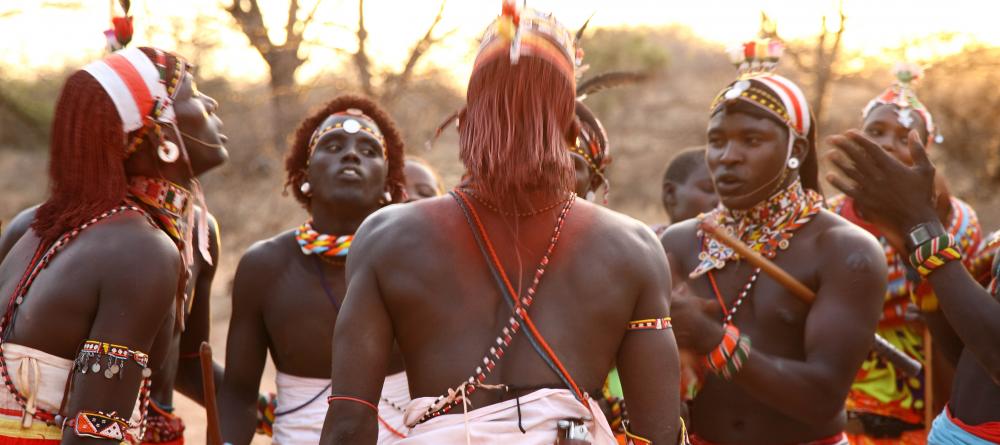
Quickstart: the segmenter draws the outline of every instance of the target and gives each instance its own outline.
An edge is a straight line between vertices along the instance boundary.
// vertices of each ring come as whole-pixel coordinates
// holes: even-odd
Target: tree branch
[[[285,28],[286,32],[286,46],[292,41],[294,33],[295,24],[297,20],[298,2],[297,0],[289,0],[289,7],[287,15]]]
[[[358,47],[354,57],[355,64],[358,70],[360,84],[363,92],[371,97],[375,96],[372,85],[372,75],[370,69],[370,61],[367,55],[365,44],[368,35],[364,23],[364,0],[358,0],[358,28],[356,34],[358,42]]]
[[[249,5],[249,10],[244,11],[241,6],[242,0],[233,0],[232,5],[225,8],[238,24],[253,46],[269,65],[273,62],[268,58],[273,45],[267,35],[267,31],[264,25],[261,13],[256,0],[245,0]]]
[[[401,73],[391,77],[391,88],[386,89],[383,99],[390,101],[394,99],[408,84],[412,76],[412,73],[416,65],[424,54],[429,50],[431,46],[440,41],[440,39],[434,39],[433,34],[435,29],[442,19],[447,0],[442,0],[437,13],[434,19],[422,38],[415,44],[411,50],[407,61]]]

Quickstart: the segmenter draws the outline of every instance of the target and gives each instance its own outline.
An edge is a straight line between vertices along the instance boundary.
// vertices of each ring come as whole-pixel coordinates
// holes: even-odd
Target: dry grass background
[[[719,48],[699,41],[682,29],[598,30],[587,41],[592,74],[614,69],[636,69],[654,73],[651,82],[597,95],[587,101],[606,125],[612,145],[610,207],[649,223],[667,221],[659,203],[660,178],[668,160],[681,149],[703,143],[708,104],[719,89],[732,79],[733,72]],[[223,361],[229,315],[232,279],[238,260],[250,244],[300,223],[308,216],[291,197],[281,195],[284,178],[282,152],[271,147],[267,89],[261,85],[232,85],[221,79],[201,79],[199,87],[222,103],[220,114],[225,122],[224,132],[229,136],[230,162],[202,178],[210,208],[221,225],[223,248],[212,296],[213,324],[211,339],[217,361]],[[954,193],[971,201],[979,212],[985,229],[996,229],[1000,221],[987,161],[998,151],[997,133],[987,122],[975,127],[969,120],[989,119],[988,112],[979,117],[959,114],[966,106],[951,95],[948,82],[942,79],[932,86],[928,106],[935,110],[935,100],[963,120],[949,123],[941,118],[948,141],[932,153],[950,179]],[[439,169],[447,187],[456,184],[463,170],[457,159],[457,136],[448,130],[430,151],[424,145],[441,119],[462,104],[462,92],[442,81],[442,73],[429,71],[389,108],[406,137],[409,155],[421,156]],[[16,121],[0,110],[0,221],[9,221],[17,212],[44,199],[46,191],[45,171],[47,159],[44,139],[25,137]],[[860,108],[890,80],[882,65],[834,84],[820,132],[828,135],[858,125]],[[320,81],[301,93],[306,109],[313,109],[338,93],[350,91],[351,80],[347,77]],[[178,394],[176,404],[190,426],[186,435],[190,443],[204,443],[204,412],[196,405]],[[992,84],[980,76],[977,84],[983,93],[965,91],[965,97],[980,102]],[[262,383],[262,390],[273,390],[273,369],[269,367]],[[50,86],[43,97],[51,103],[56,97]],[[789,76],[797,79],[803,74],[790,69]],[[984,146],[968,146],[980,140]]]

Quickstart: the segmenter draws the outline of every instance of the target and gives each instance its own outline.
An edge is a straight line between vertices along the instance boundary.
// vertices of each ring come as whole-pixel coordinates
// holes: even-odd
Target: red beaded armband
[[[120,378],[126,362],[133,361],[142,369],[143,378],[150,376],[151,371],[148,367],[149,356],[141,351],[131,349],[125,346],[94,340],[86,340],[83,345],[80,352],[75,361],[75,369],[84,374],[89,372],[96,373],[103,371],[106,378],[110,379],[116,375]],[[104,364],[102,368],[102,357]]]
[[[671,329],[671,317],[662,317],[664,318],[647,319],[631,321],[628,323],[627,330],[631,331],[638,330],[660,330]]]
[[[719,345],[712,351],[704,357],[703,362],[707,368],[726,380],[730,380],[737,375],[749,357],[750,351],[750,340],[748,336],[740,335],[739,329],[733,324],[726,324],[723,338]]]
[[[83,437],[114,440],[120,442],[125,440],[125,434],[128,428],[128,422],[124,419],[118,416],[116,412],[106,413],[95,411],[80,411],[75,418],[67,419],[63,427],[70,427],[78,437]]]

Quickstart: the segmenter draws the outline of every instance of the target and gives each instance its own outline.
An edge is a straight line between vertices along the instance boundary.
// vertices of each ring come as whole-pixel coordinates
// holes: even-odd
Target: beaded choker
[[[699,220],[708,219],[732,235],[769,259],[773,259],[779,251],[787,249],[795,231],[810,221],[823,207],[823,197],[814,191],[804,189],[800,181],[796,180],[786,188],[764,201],[747,210],[735,210],[726,208],[721,205],[716,209],[700,216]],[[714,269],[722,269],[729,261],[740,260],[739,256],[730,248],[699,230],[698,235],[702,242],[702,249],[698,256],[699,264],[690,274],[691,279],[700,276]]]
[[[313,229],[311,221],[307,221],[297,228],[295,233],[295,237],[303,254],[308,255],[317,255],[322,259],[346,259],[351,244],[355,235],[348,235],[338,236],[325,234],[321,234]]]
[[[169,236],[178,242],[183,242],[185,248],[189,248],[192,237],[191,226],[187,217],[191,211],[192,193],[180,186],[164,179],[141,177],[132,177],[128,188],[129,194],[150,208],[152,216]]]

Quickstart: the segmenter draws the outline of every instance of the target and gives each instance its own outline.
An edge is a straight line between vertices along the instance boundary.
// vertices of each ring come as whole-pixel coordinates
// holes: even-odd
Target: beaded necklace
[[[0,321],[0,332],[6,338],[17,308],[22,305],[30,287],[41,271],[49,265],[56,254],[64,248],[84,230],[114,215],[127,211],[137,212],[149,218],[145,211],[133,205],[125,204],[107,211],[95,217],[75,228],[65,233],[49,246],[40,243],[26,269],[10,297],[3,317]],[[0,375],[6,388],[14,398],[24,413],[49,425],[58,426],[61,420],[59,413],[54,413],[36,406],[32,410],[28,410],[28,399],[16,388],[10,375],[3,351],[3,345],[4,341],[0,341]],[[144,433],[145,413],[150,397],[151,380],[148,373],[144,373],[139,395],[140,407],[143,416],[139,424],[141,428],[139,438]],[[68,379],[74,378],[71,373]],[[149,224],[154,224],[151,219]]]
[[[418,424],[447,413],[457,405],[465,403],[466,398],[484,384],[487,377],[495,369],[496,363],[501,360],[514,337],[521,330],[522,324],[518,319],[528,322],[527,311],[532,303],[541,279],[544,274],[560,235],[566,218],[575,200],[575,194],[570,194],[569,199],[563,201],[564,205],[558,216],[549,244],[536,270],[532,283],[525,296],[519,298],[514,294],[514,314],[509,318],[508,322],[482,359],[481,364],[476,367],[473,374],[455,388],[449,388],[446,395],[439,396],[427,409],[417,422]],[[481,233],[485,235],[481,222],[472,207],[466,202],[471,215]],[[485,242],[490,255],[495,258],[495,252],[487,238]],[[459,191],[456,196],[464,201],[463,193]],[[511,286],[504,273],[504,280],[509,288]],[[530,324],[528,329],[534,329]],[[498,272],[503,273],[502,269]]]
[[[152,209],[151,214],[169,236],[182,245],[182,249],[189,249],[193,236],[192,228],[188,217],[191,211],[192,193],[180,186],[164,179],[143,177],[131,177],[128,189],[129,194]]]
[[[748,245],[754,250],[773,260],[779,251],[788,249],[793,233],[810,221],[823,207],[822,196],[811,190],[804,190],[800,181],[796,179],[790,186],[763,202],[745,211],[730,210],[722,206],[705,215],[699,216],[699,220],[709,219]],[[691,274],[692,279],[702,274],[707,274],[714,294],[723,312],[722,325],[732,324],[736,313],[749,296],[761,273],[761,268],[755,268],[731,305],[727,307],[716,281],[714,270],[724,268],[728,261],[740,260],[739,256],[731,249],[699,230],[698,234],[701,239],[702,249],[699,255],[700,264]]]
[[[304,223],[297,228],[295,233],[295,237],[303,254],[308,255],[317,255],[323,260],[334,259],[345,260],[348,254],[354,235],[349,235],[337,236],[325,234],[321,234],[312,228],[311,220]]]
[[[711,212],[699,216],[699,222],[707,219],[767,258],[773,259],[779,251],[787,249],[795,232],[811,220],[823,207],[823,197],[812,190],[804,190],[799,180],[794,180],[788,187],[764,201],[747,210],[735,210],[726,208],[721,205]],[[697,234],[701,240],[702,247],[698,257],[700,263],[690,274],[690,278],[695,278],[715,269],[722,269],[730,261],[735,261],[741,259],[736,252],[698,229]]]
[[[545,207],[527,212],[510,212],[499,209],[488,201],[478,195],[474,190],[466,188],[467,189],[461,189],[462,192],[473,197],[476,201],[488,209],[496,213],[507,216],[528,217],[538,215],[549,211],[557,207],[566,203],[566,199],[560,200],[552,204],[544,206]],[[567,199],[575,199],[575,195],[573,197]]]

